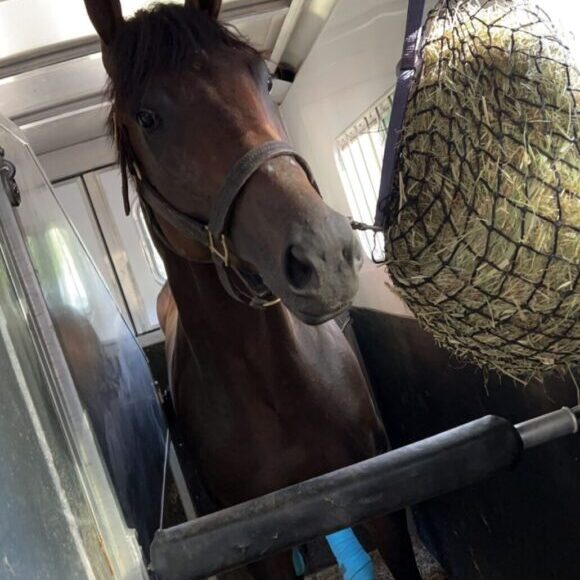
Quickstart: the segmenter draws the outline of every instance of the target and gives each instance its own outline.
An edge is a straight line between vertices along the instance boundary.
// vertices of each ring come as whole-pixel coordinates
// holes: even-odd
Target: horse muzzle
[[[283,257],[283,288],[278,289],[277,293],[288,308],[300,319],[309,324],[320,324],[340,314],[350,306],[358,290],[359,284],[358,275],[363,263],[362,249],[359,241],[345,218],[337,214],[321,228],[317,230],[306,228],[295,229],[290,237],[290,242]]]

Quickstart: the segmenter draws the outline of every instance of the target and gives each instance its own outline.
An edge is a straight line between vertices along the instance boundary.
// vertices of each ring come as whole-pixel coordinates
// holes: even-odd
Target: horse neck
[[[296,342],[296,322],[285,307],[279,305],[265,309],[254,309],[233,299],[224,289],[213,264],[191,262],[175,254],[166,251],[164,257],[169,284],[176,303],[181,325],[191,346],[207,361],[214,359],[220,364],[224,364],[224,350],[235,348],[234,352],[244,352],[250,348],[255,357],[257,351],[264,350],[264,357],[276,345]]]

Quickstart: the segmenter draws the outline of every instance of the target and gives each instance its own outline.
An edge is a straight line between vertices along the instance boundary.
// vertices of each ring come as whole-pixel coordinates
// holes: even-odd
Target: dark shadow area
[[[498,474],[482,484],[429,501],[415,507],[413,511],[421,538],[453,577],[462,580],[577,580],[580,568],[580,493],[580,436],[562,439],[527,452],[522,462],[511,471]],[[479,368],[459,362],[442,349],[413,320],[364,309],[354,309],[351,314],[359,346],[393,447],[402,446],[488,414],[496,414],[516,423],[578,402],[578,390],[571,377],[549,377],[541,384],[537,382],[524,386],[492,374],[486,378]]]

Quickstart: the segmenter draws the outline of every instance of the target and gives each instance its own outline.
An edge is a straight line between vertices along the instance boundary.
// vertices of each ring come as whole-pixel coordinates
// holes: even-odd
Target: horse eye
[[[136,114],[137,121],[142,128],[149,131],[157,127],[159,123],[158,115],[152,111],[146,109],[142,109]]]
[[[269,74],[267,81],[267,85],[268,93],[272,93],[271,92],[273,88],[273,77],[270,75]]]

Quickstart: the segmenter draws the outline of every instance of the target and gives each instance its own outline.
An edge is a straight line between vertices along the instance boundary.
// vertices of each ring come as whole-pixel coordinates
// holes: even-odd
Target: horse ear
[[[85,4],[89,17],[99,36],[104,46],[108,46],[113,42],[118,31],[122,23],[124,22],[122,12],[120,0],[85,0]]]
[[[185,0],[185,5],[193,8],[197,9],[206,13],[212,18],[217,19],[221,10],[222,0]]]

